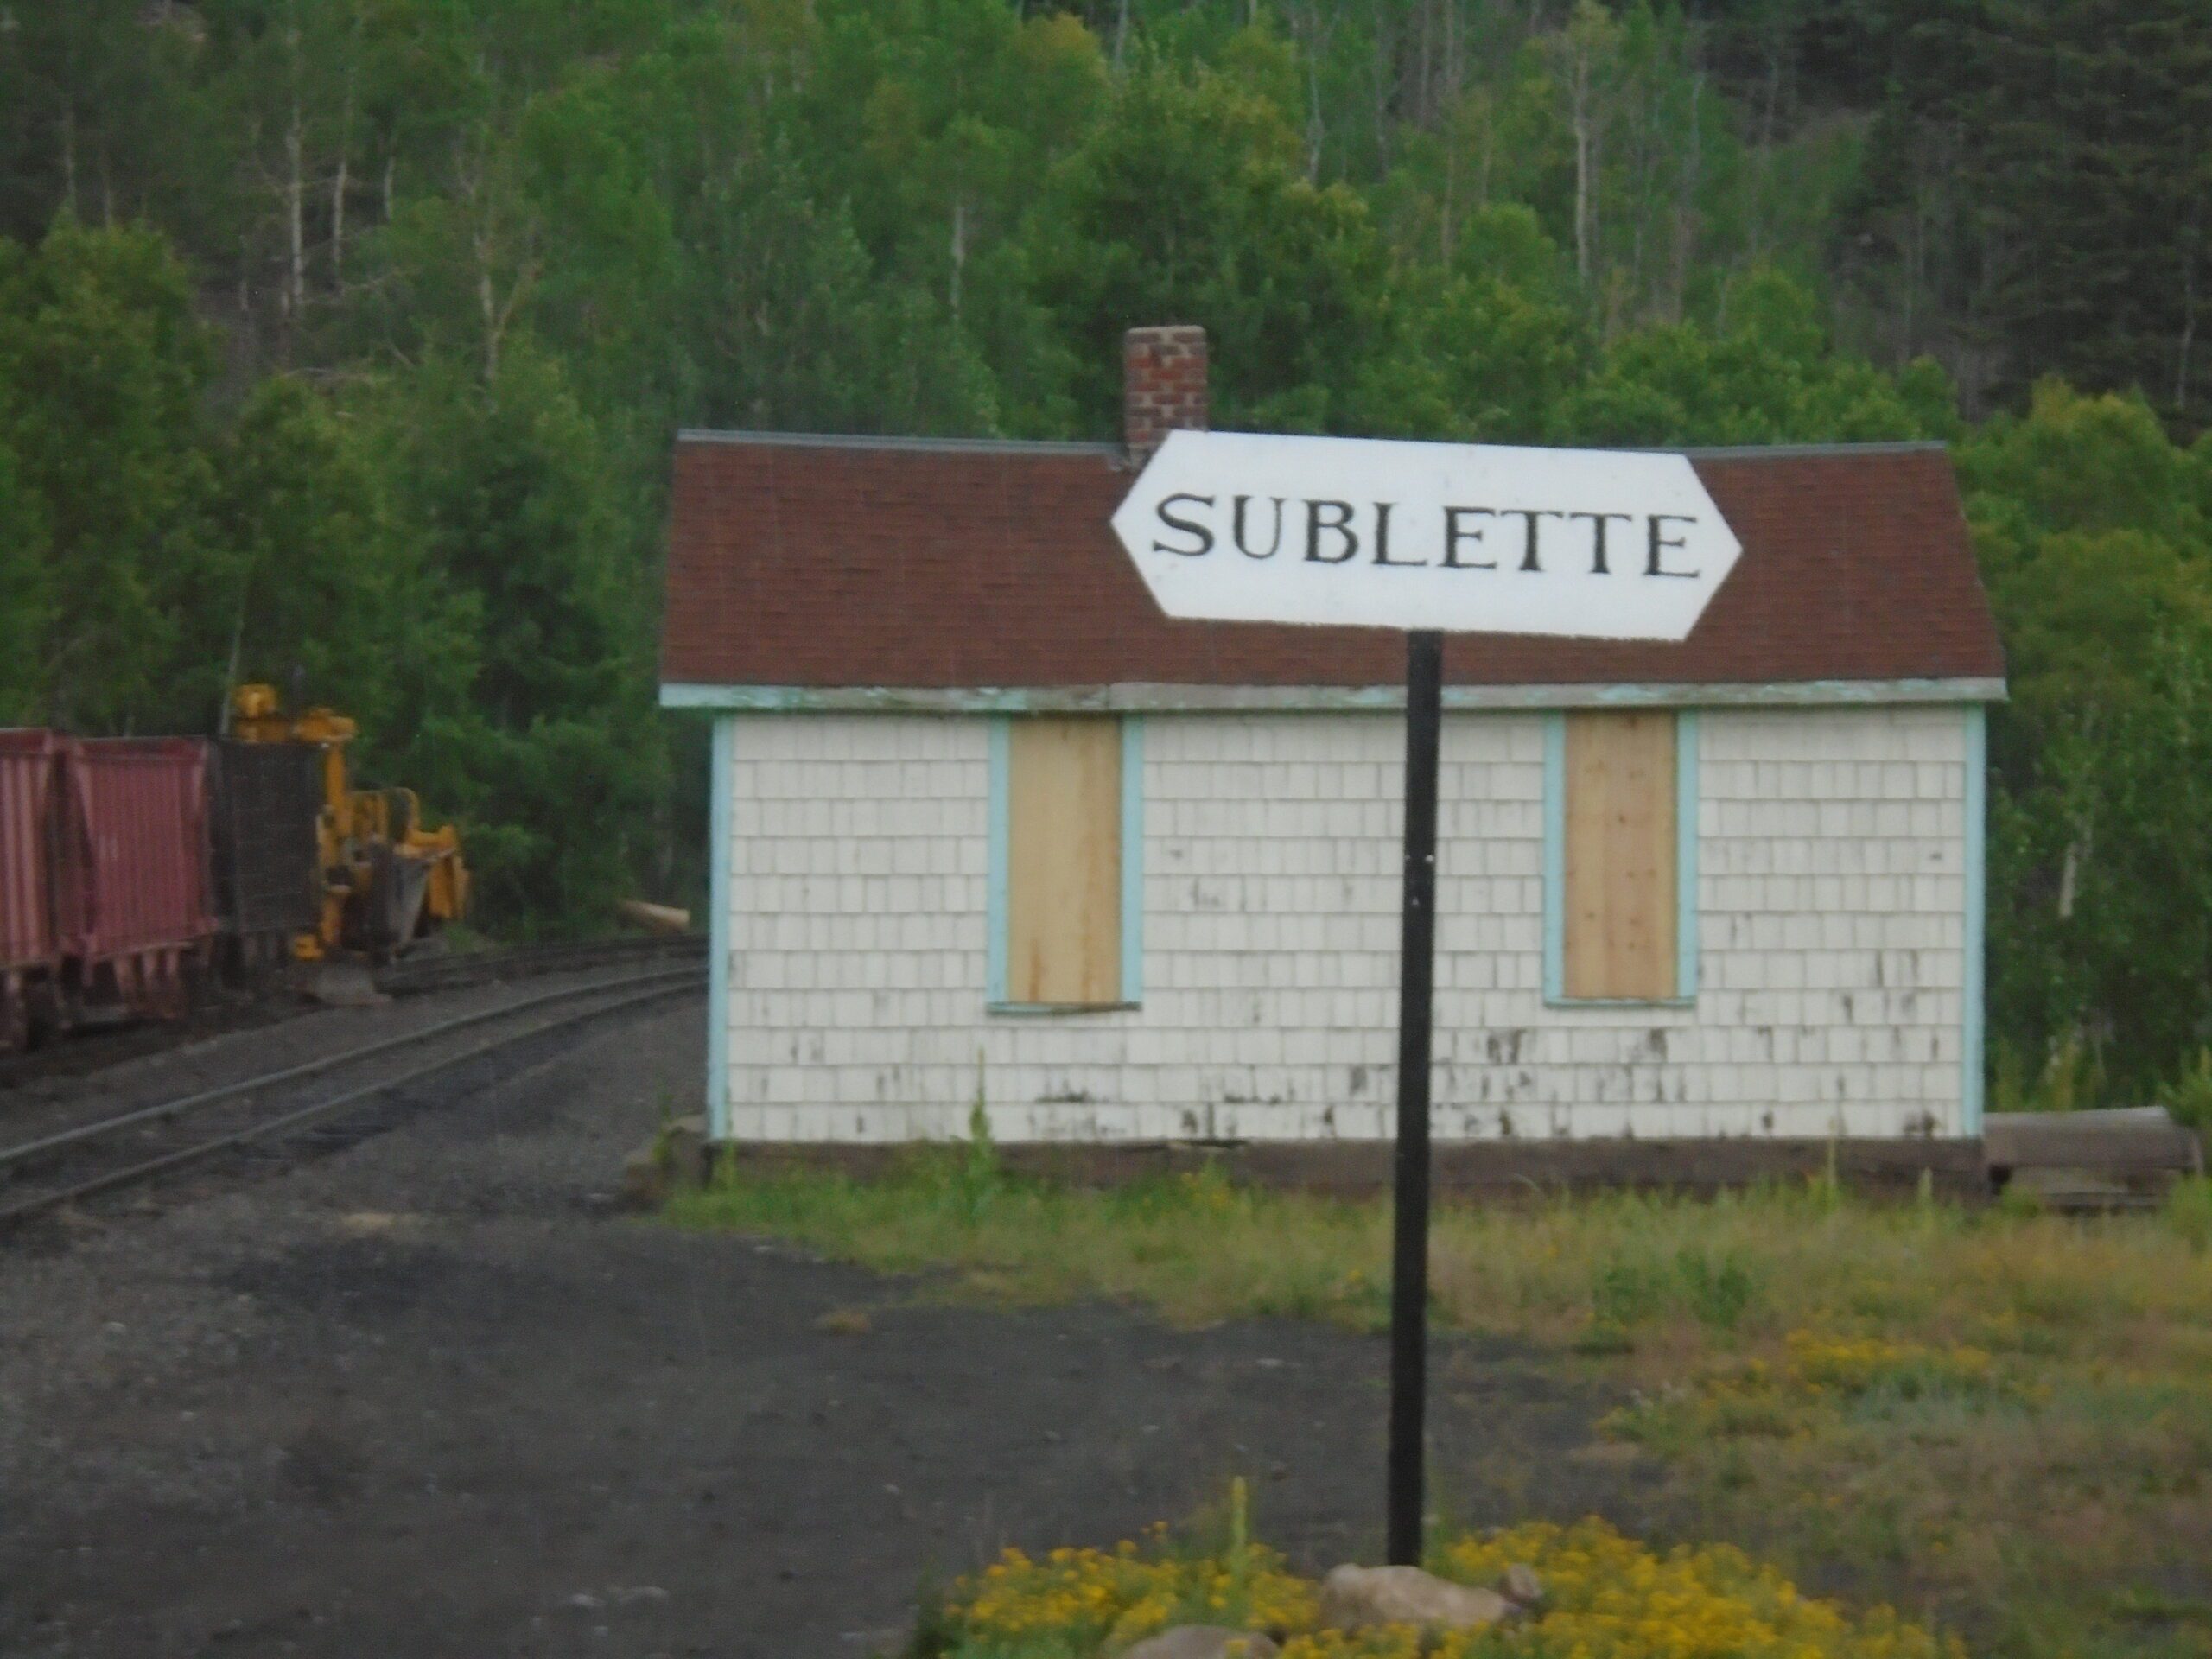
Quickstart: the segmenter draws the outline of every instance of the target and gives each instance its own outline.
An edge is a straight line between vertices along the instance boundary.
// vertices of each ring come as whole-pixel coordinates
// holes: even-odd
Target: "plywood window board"
[[[1038,1007],[1108,1007],[1122,1001],[1122,737],[1118,719],[1037,716],[1012,721],[1007,753],[1007,1000],[1014,1004]]]
[[[1677,730],[1672,711],[1575,711],[1566,715],[1563,989],[1569,1000],[1664,1001],[1678,995]]]

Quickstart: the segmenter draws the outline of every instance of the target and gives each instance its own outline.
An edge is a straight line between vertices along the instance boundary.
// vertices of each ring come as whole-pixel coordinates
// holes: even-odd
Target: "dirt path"
[[[526,1074],[317,1164],[159,1216],[124,1217],[57,1254],[0,1247],[0,1651],[11,1655],[626,1656],[859,1656],[893,1645],[920,1579],[963,1571],[1007,1543],[1105,1542],[1218,1497],[1231,1472],[1253,1475],[1261,1530],[1315,1564],[1371,1548],[1378,1525],[1382,1344],[1316,1328],[1255,1322],[1185,1333],[1097,1306],[1017,1314],[931,1305],[914,1289],[742,1239],[682,1237],[606,1206],[620,1154],[693,1090],[701,1048],[697,1004],[593,1035]],[[1461,1518],[1640,1510],[1643,1488],[1616,1468],[1573,1459],[1597,1407],[1527,1355],[1447,1344],[1438,1357],[1440,1497]]]

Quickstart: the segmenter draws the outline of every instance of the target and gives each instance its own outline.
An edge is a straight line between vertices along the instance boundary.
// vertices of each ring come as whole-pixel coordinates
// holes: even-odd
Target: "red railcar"
[[[207,744],[191,738],[60,740],[53,849],[54,915],[71,1014],[106,1007],[179,1013],[187,1001],[193,978],[207,966],[215,925],[211,912],[208,857]]]
[[[0,730],[0,1050],[22,1045],[27,1036],[35,1002],[47,993],[59,966],[60,947],[54,923],[50,847],[59,741],[48,732],[35,730]]]

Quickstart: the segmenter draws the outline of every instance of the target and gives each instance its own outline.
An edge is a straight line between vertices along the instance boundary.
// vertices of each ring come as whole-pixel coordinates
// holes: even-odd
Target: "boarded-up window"
[[[1677,727],[1672,711],[1630,712],[1574,712],[1566,716],[1562,988],[1569,999],[1663,1000],[1677,996]]]
[[[1081,1007],[1116,1004],[1122,1001],[1122,734],[1114,717],[1020,717],[1011,721],[1007,752],[1006,1000],[1018,1005]]]

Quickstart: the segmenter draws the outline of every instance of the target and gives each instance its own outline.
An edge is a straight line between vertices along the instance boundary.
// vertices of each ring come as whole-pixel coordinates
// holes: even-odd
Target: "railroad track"
[[[318,1006],[295,990],[273,990],[256,1001],[213,1004],[180,1023],[140,1020],[105,1029],[88,1028],[30,1052],[0,1051],[0,1100],[17,1087],[58,1083],[219,1034],[276,1024]],[[386,995],[410,997],[557,974],[654,963],[704,960],[704,936],[685,934],[553,944],[467,953],[421,955],[387,966],[374,974],[374,988]]]
[[[409,995],[539,976],[647,962],[703,960],[707,945],[703,934],[690,933],[534,945],[482,952],[419,956],[391,964],[375,974],[376,988],[391,995]]]
[[[704,983],[703,967],[680,963],[537,994],[280,1069],[77,1122],[0,1149],[0,1232],[71,1205],[228,1154],[261,1152],[281,1157],[347,1146],[398,1121],[391,1104],[413,1085],[541,1037],[671,997],[695,994]]]

